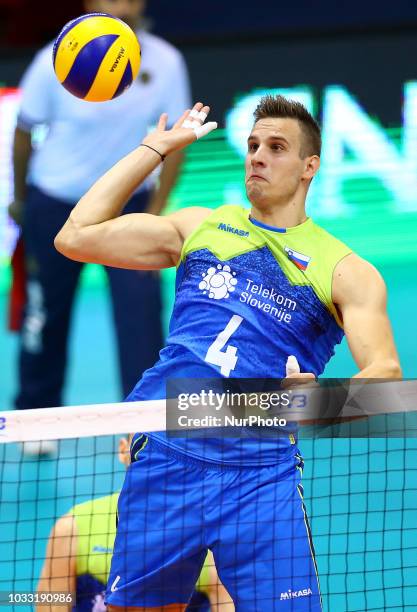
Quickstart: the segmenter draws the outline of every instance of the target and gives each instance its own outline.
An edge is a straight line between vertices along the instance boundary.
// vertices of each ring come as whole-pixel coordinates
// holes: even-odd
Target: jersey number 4
[[[238,360],[237,353],[237,347],[229,345],[225,351],[222,350],[227,342],[236,331],[244,319],[237,315],[233,315],[224,330],[219,333],[214,341],[210,346],[205,357],[205,361],[220,367],[220,371],[223,376],[228,377],[230,376],[230,372],[235,369]]]

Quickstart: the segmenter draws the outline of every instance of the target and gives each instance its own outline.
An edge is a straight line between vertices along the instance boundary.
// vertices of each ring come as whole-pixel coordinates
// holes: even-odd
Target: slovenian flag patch
[[[299,269],[305,271],[311,259],[311,257],[303,254],[292,249],[286,246],[284,248],[286,253],[288,257]]]

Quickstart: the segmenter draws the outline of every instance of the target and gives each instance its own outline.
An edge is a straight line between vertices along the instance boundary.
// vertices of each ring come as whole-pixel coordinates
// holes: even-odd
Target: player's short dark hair
[[[303,137],[300,152],[300,158],[304,158],[311,155],[316,155],[320,156],[321,150],[321,130],[318,124],[312,116],[300,102],[288,99],[281,95],[266,95],[261,98],[254,112],[255,123],[261,119],[270,118],[291,118],[297,120],[300,126]]]

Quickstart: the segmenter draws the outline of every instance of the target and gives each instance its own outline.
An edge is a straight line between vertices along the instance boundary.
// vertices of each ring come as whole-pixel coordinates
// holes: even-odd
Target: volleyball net
[[[104,610],[104,590],[107,582],[116,528],[117,499],[129,464],[129,432],[155,432],[167,429],[167,405],[164,400],[103,405],[54,408],[0,413],[0,459],[1,481],[0,512],[0,604],[16,610],[35,609],[35,604],[58,605],[71,609],[77,597],[91,603],[91,610]],[[326,423],[312,434],[310,421],[304,436],[301,422],[299,446],[305,462],[303,478],[304,499],[312,531],[324,611],[329,612],[413,610],[417,599],[417,439],[409,417],[415,416],[415,381],[401,386],[401,408],[394,415],[378,414],[379,425],[369,437],[364,437],[364,418],[357,434],[351,435],[352,421],[339,419],[329,427],[329,413],[325,414]],[[213,557],[207,557],[200,580],[195,582],[193,597],[188,610],[234,610],[217,575]],[[137,494],[145,511],[154,514],[156,526],[158,508],[148,507],[148,491],[141,489]],[[34,457],[26,445],[31,442],[43,443],[48,454]],[[273,609],[262,605],[262,580],[258,579],[257,596],[253,609]],[[55,583],[45,579],[53,564],[59,569]],[[296,610],[297,600],[289,588],[288,610]],[[72,603],[58,600],[60,593],[72,592]],[[160,542],[170,537],[170,525],[166,524]],[[55,450],[47,447],[50,440],[58,441]],[[386,425],[382,432],[381,417]],[[356,417],[359,401],[353,411]]]

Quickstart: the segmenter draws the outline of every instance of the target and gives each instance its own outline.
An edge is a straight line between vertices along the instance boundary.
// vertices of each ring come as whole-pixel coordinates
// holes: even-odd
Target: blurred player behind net
[[[37,592],[62,592],[75,594],[75,602],[66,608],[75,612],[106,612],[106,607],[104,601],[106,585],[109,573],[116,529],[116,516],[119,490],[112,494],[77,504],[56,521],[49,538],[44,562],[37,587]],[[208,555],[194,592],[186,612],[207,612],[211,604],[212,610],[217,610],[219,601],[226,604],[230,599],[218,578],[213,558]],[[118,453],[120,462],[128,467],[131,459],[129,448],[132,436],[119,438]],[[63,612],[66,607],[62,605],[37,606],[37,612]],[[224,612],[231,612],[234,608],[223,607]]]

